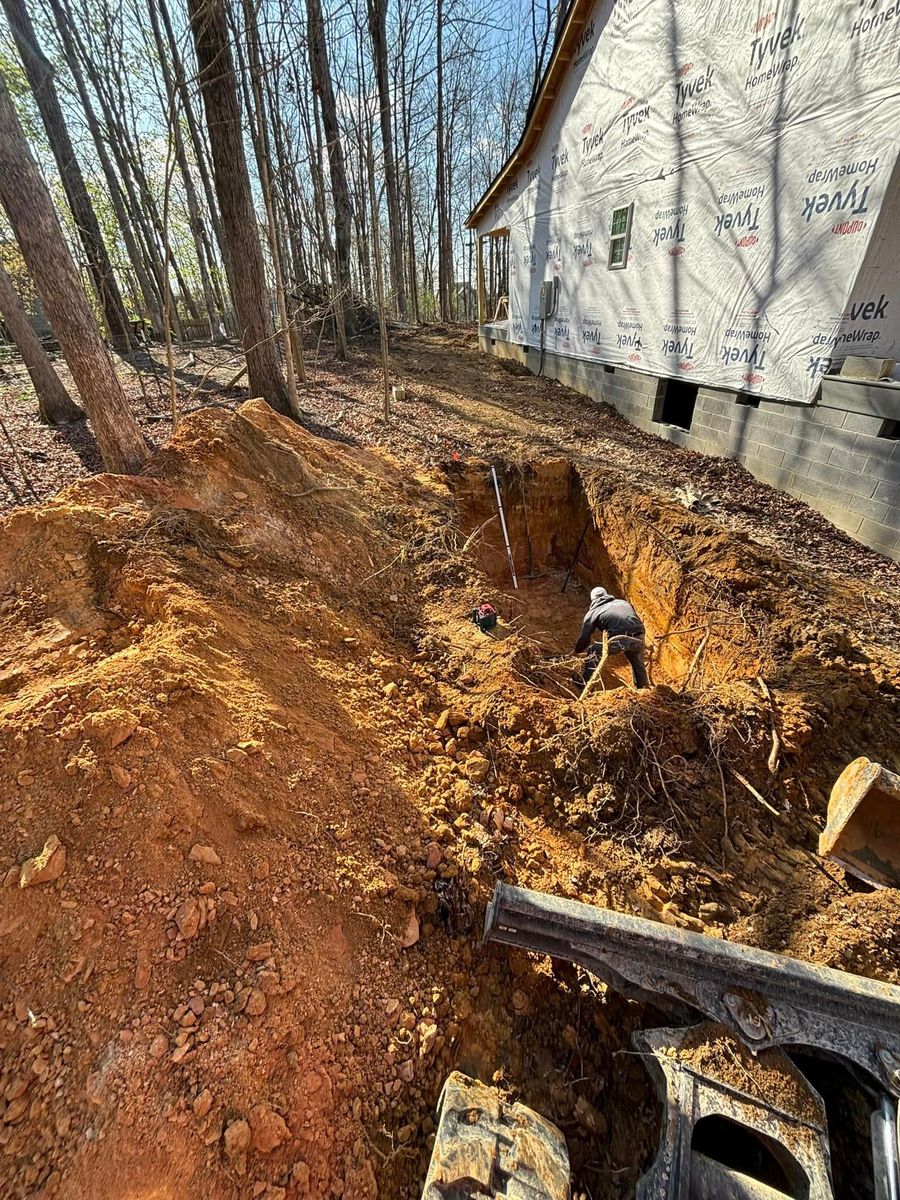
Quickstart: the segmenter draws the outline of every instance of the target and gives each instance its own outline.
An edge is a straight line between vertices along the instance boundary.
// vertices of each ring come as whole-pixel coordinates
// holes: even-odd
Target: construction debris
[[[454,1070],[445,1083],[439,1100],[437,1131],[422,1200],[570,1200],[570,1174],[567,1147],[561,1132],[550,1122],[521,1103],[507,1103],[499,1091]]]
[[[827,826],[819,838],[819,853],[839,863],[855,876],[877,887],[900,887],[900,776],[862,755],[849,764],[834,784],[829,801]]]

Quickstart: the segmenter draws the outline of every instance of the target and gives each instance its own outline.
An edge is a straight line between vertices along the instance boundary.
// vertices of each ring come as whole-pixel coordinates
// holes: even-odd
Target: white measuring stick
[[[513,587],[518,590],[518,584],[512,555],[509,541],[503,506],[500,494],[496,468],[492,466],[492,473],[500,520],[502,530],[509,564],[511,572]]]

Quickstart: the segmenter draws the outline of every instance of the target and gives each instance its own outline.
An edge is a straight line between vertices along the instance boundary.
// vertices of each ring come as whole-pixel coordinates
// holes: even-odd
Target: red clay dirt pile
[[[465,462],[414,475],[385,456],[321,441],[252,400],[237,410],[193,413],[140,477],[95,476],[5,520],[0,548],[0,1195],[141,1200],[417,1197],[424,1179],[440,1082],[455,1067],[502,1085],[560,1125],[569,1140],[577,1189],[628,1197],[655,1144],[660,1111],[650,1079],[626,1048],[643,1012],[574,970],[479,946],[483,907],[501,877],[898,982],[897,892],[863,892],[814,854],[832,778],[859,753],[894,766],[899,673],[896,604],[864,588],[806,574],[707,519],[561,460],[500,467],[521,589],[511,590],[485,463]],[[584,704],[570,652],[591,583],[629,595],[649,625],[654,689],[635,693],[615,662]],[[496,637],[480,633],[467,616],[485,598],[502,611]],[[567,594],[559,591],[585,525],[589,526]]]

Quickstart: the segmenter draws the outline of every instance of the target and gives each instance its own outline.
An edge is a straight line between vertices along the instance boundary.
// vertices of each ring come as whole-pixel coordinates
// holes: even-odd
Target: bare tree
[[[0,312],[7,330],[18,348],[34,387],[42,420],[51,425],[66,424],[83,419],[85,413],[73,402],[33,329],[12,280],[0,261]]]
[[[398,315],[403,319],[407,319],[407,303],[404,273],[402,229],[399,191],[394,154],[394,142],[391,115],[391,102],[388,73],[386,28],[387,0],[367,0],[369,28],[379,101],[379,113],[384,160],[385,189],[388,213],[391,280],[395,296]]]
[[[33,25],[23,0],[2,0],[2,4],[40,112],[86,257],[92,280],[113,345],[126,349],[129,342],[127,318],[107,250],[68,131],[54,83],[52,67],[39,46]]]
[[[334,211],[335,253],[337,274],[335,303],[337,348],[340,355],[346,358],[346,338],[344,318],[344,300],[350,290],[351,205],[333,82],[331,77],[321,0],[306,0],[310,64],[313,90],[319,101],[329,163]]]
[[[229,256],[235,269],[234,294],[252,391],[266,399],[277,411],[291,416],[290,402],[272,334],[264,267],[243,143],[238,95],[223,0],[188,0],[190,17],[212,155],[214,179]]]
[[[0,73],[0,199],[79,391],[108,471],[137,472],[148,458],[148,449],[99,334],[50,196],[32,156],[2,73]]]

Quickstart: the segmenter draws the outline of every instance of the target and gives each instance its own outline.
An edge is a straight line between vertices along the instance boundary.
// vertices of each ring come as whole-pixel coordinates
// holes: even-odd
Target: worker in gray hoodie
[[[584,668],[584,683],[588,682],[596,669],[602,652],[600,643],[590,645],[593,634],[606,632],[608,636],[608,654],[621,653],[626,656],[631,666],[635,687],[641,689],[650,686],[644,661],[645,645],[645,628],[631,603],[614,597],[602,587],[594,587],[590,594],[591,603],[584,617],[581,632],[575,647],[576,655],[588,648]]]

